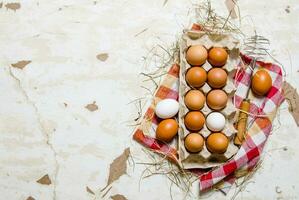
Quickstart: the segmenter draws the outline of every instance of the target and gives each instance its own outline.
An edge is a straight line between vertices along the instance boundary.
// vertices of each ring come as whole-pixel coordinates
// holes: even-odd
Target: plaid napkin
[[[175,64],[172,65],[161,84],[157,90],[154,98],[150,106],[147,110],[140,125],[136,130],[133,136],[134,139],[146,147],[156,152],[166,156],[169,159],[177,163],[178,161],[178,154],[176,149],[171,147],[171,146],[161,142],[152,137],[148,135],[151,132],[153,136],[160,119],[155,115],[155,106],[157,101],[167,98],[171,98],[177,100],[179,95],[178,91],[179,81],[179,65]],[[147,134],[143,134],[146,129]]]
[[[207,169],[192,169],[191,171],[199,176],[200,191],[205,191],[213,187],[215,184],[220,183],[217,188],[222,190],[226,194],[235,180],[237,178],[251,171],[256,165],[259,160],[265,143],[272,130],[272,122],[275,117],[277,109],[284,99],[281,91],[282,85],[282,72],[280,67],[274,64],[257,61],[256,63],[257,67],[262,67],[268,70],[272,79],[273,85],[266,97],[260,98],[252,97],[251,99],[250,112],[251,114],[248,119],[249,126],[247,138],[234,157],[222,165],[215,168]],[[167,144],[160,142],[154,138],[154,132],[159,122],[159,118],[154,113],[155,106],[157,101],[162,99],[169,98],[178,99],[179,71],[179,65],[174,63],[170,68],[162,83],[156,92],[151,105],[146,112],[140,126],[136,130],[133,136],[134,139],[146,147],[169,158],[171,161],[178,162],[178,153],[176,149]],[[247,65],[251,62],[251,58],[245,55],[241,54],[241,61],[238,67],[238,71],[234,78],[237,89],[234,98],[235,104],[238,109],[242,101],[245,98],[247,90],[250,86],[249,82],[250,78],[250,68],[246,69],[242,66]],[[195,24],[192,29],[196,29],[198,28]]]

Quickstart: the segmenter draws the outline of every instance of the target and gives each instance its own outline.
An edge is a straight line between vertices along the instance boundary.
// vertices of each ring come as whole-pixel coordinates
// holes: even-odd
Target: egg
[[[203,114],[199,111],[191,111],[187,113],[184,118],[184,123],[187,129],[191,130],[192,131],[199,131],[203,126],[205,122],[205,118]]]
[[[221,131],[225,126],[226,121],[225,117],[222,113],[218,112],[212,112],[209,114],[208,115],[206,119],[206,125],[208,128],[210,130],[214,132]]]
[[[190,67],[185,76],[186,82],[192,87],[199,87],[203,86],[207,79],[207,74],[205,70],[201,67],[196,67]]]
[[[176,100],[172,99],[165,99],[160,101],[159,101],[156,106],[155,111],[156,115],[160,118],[165,119],[174,117],[178,112],[179,108],[179,104]]]
[[[178,131],[178,126],[179,128],[177,121],[173,119],[164,119],[166,120],[162,120],[158,125],[156,131],[156,138],[161,141],[166,142],[170,142],[176,135]]]
[[[213,69],[209,70],[207,77],[207,81],[209,85],[213,88],[218,89],[216,88],[221,88],[225,86],[227,81],[227,75],[226,71],[220,68],[211,68]]]
[[[202,136],[200,134],[196,133],[191,133],[187,135],[184,141],[185,147],[187,150],[188,151],[192,153],[196,153],[202,150],[204,145],[204,140]]]
[[[189,90],[185,96],[184,100],[185,104],[188,108],[188,109],[193,110],[199,110],[203,108],[205,101],[205,97],[203,93],[201,91],[197,90]]]
[[[229,143],[229,139],[223,133],[219,132],[215,133],[213,133],[208,136],[206,143],[207,149],[212,153],[222,154],[226,152]]]
[[[272,79],[268,72],[264,69],[260,69],[253,75],[251,84],[251,88],[254,93],[259,96],[263,96],[267,94],[271,88],[272,86]]]
[[[209,51],[208,55],[208,59],[209,63],[215,67],[220,67],[226,64],[226,63],[228,56],[228,55],[225,49],[220,47],[214,47]]]
[[[227,94],[222,90],[218,89],[214,89],[216,90],[211,90],[207,95],[207,100],[206,98],[207,104],[211,109],[216,110],[220,110],[227,106],[226,105],[228,100]]]
[[[207,51],[205,47],[201,45],[194,45],[190,47],[189,47],[186,53],[186,58],[187,62],[191,65],[201,65],[205,63],[207,59],[208,55]]]

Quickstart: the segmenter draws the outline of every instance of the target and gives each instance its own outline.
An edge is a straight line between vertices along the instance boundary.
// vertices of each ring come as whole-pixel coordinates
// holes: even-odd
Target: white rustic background
[[[145,66],[142,57],[146,56],[149,50],[158,42],[167,46],[175,41],[180,31],[192,22],[189,12],[193,2],[184,0],[168,0],[163,7],[164,0],[60,0],[31,0],[15,1],[3,0],[0,7],[0,103],[0,199],[25,200],[30,196],[37,200],[74,200],[101,199],[99,189],[105,186],[109,170],[109,164],[130,145],[132,154],[136,160],[147,160],[139,145],[131,140],[132,127],[127,126],[129,120],[137,117],[137,110],[134,104],[128,104],[131,100],[146,95],[147,91],[140,87],[143,79],[139,72],[154,70],[149,65]],[[238,195],[237,199],[256,200],[283,199],[288,200],[299,199],[299,175],[298,171],[299,159],[298,145],[299,141],[298,128],[288,112],[286,102],[281,107],[279,120],[275,121],[274,130],[266,147],[261,167],[244,190]],[[271,52],[285,66],[286,78],[294,87],[299,87],[299,5],[297,0],[267,0],[261,1],[240,0],[239,4],[243,18],[242,30],[249,33],[254,29],[271,40]],[[147,199],[151,200],[170,199],[169,187],[171,183],[163,176],[156,176],[143,180],[139,189],[139,179],[145,166],[136,164],[135,168],[128,166],[128,174],[123,176],[115,183],[104,199],[108,199],[111,195],[119,193],[131,200]],[[220,193],[206,194],[204,199],[229,199],[234,195],[234,187],[227,197]],[[219,14],[226,15],[227,11],[223,1],[214,0],[213,5]],[[43,185],[35,181],[46,174],[50,176],[53,184]],[[183,199],[183,192],[174,186],[172,190],[173,199]],[[32,61],[21,69],[10,65],[23,60]],[[108,53],[108,59],[102,62],[96,56],[102,53]],[[93,103],[99,107],[91,113],[85,106]],[[194,195],[189,199],[196,199],[198,185],[194,184]],[[86,185],[95,192],[96,196],[86,192]]]

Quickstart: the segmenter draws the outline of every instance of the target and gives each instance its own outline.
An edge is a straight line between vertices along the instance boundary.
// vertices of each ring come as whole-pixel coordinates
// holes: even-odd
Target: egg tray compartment
[[[195,168],[206,168],[218,166],[228,160],[237,153],[238,147],[234,145],[233,140],[234,136],[237,132],[233,125],[236,120],[236,110],[233,104],[232,99],[236,89],[233,83],[233,75],[235,71],[235,67],[239,62],[239,41],[231,35],[223,34],[212,34],[210,33],[190,31],[185,33],[180,44],[180,75],[179,98],[180,107],[179,112],[179,141],[178,145],[179,147],[179,157],[182,167],[186,169]],[[191,132],[185,127],[184,118],[189,111],[184,102],[184,97],[187,92],[192,89],[198,89],[206,95],[212,89],[207,82],[200,88],[191,88],[186,82],[185,75],[187,70],[191,67],[185,59],[186,51],[190,45],[200,45],[198,44],[205,46],[208,50],[213,47],[222,47],[226,49],[229,55],[226,63],[222,68],[227,72],[228,76],[227,84],[222,89],[228,94],[228,102],[225,108],[219,111],[226,117],[226,123],[224,128],[222,131],[229,139],[229,144],[227,150],[224,154],[214,154],[208,151],[206,144],[200,152],[196,153],[190,153],[185,149],[184,142],[185,137]],[[204,123],[204,127],[198,132],[206,139],[211,133],[211,132]],[[206,101],[204,107],[200,110],[206,118],[208,114],[214,111],[208,107]],[[207,60],[202,66],[207,72],[212,68],[212,67]]]
[[[149,109],[151,111],[146,111],[149,112],[144,114],[149,116],[144,118],[138,128],[143,131],[144,134],[153,138],[156,138],[156,131],[158,124],[164,119],[159,118],[155,113],[156,105],[163,99],[157,98],[159,97],[154,97],[153,101],[150,106]],[[178,149],[178,136],[175,136],[173,140],[166,144],[173,148],[176,149]],[[173,117],[173,118],[178,121],[178,115],[177,115]],[[160,144],[164,143],[160,141],[159,141]],[[152,122],[155,121],[155,123]]]

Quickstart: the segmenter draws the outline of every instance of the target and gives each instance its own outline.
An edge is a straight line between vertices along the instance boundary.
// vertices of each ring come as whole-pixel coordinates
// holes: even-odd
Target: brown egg
[[[224,134],[219,132],[220,133],[213,133],[209,135],[206,142],[207,148],[211,153],[216,153],[221,154],[226,152],[229,142],[228,138]]]
[[[187,72],[185,77],[188,84],[193,87],[201,87],[206,82],[207,78],[207,74],[205,70],[201,67],[191,67]]]
[[[259,70],[254,74],[252,79],[251,88],[254,93],[259,96],[263,96],[266,95],[271,88],[272,86],[272,79],[268,72],[266,70],[262,69],[260,70]]]
[[[205,118],[203,114],[199,111],[191,111],[187,113],[184,119],[184,121],[186,128],[192,131],[199,131],[203,126],[205,122]]]
[[[227,106],[226,105],[228,100],[227,94],[222,90],[220,89],[214,89],[216,90],[211,90],[207,95],[207,104],[211,109],[216,110],[220,110]]]
[[[221,68],[211,68],[213,69],[209,70],[207,80],[208,80],[208,84],[213,88],[218,89],[216,88],[221,88],[225,86],[227,81],[227,75],[226,71]]]
[[[164,142],[170,142],[176,135],[178,131],[178,124],[176,120],[172,119],[166,119],[162,121],[158,124],[158,126],[156,130],[156,138]]]
[[[201,91],[197,90],[192,90],[188,91],[184,98],[184,101],[189,110],[199,110],[203,108],[205,101],[205,97],[203,93]]]
[[[196,133],[191,133],[186,136],[184,144],[185,144],[185,148],[190,152],[192,153],[196,153],[202,150],[204,145],[204,140],[202,136],[200,134]]]
[[[187,62],[191,65],[201,65],[205,63],[208,56],[208,54],[206,48],[201,45],[194,45],[190,47],[189,48],[186,53],[186,58]]]
[[[224,65],[225,65],[226,61],[227,61],[228,55],[225,49],[220,47],[216,47],[212,48],[209,52],[208,56],[208,60],[210,64],[216,67],[220,67]]]

